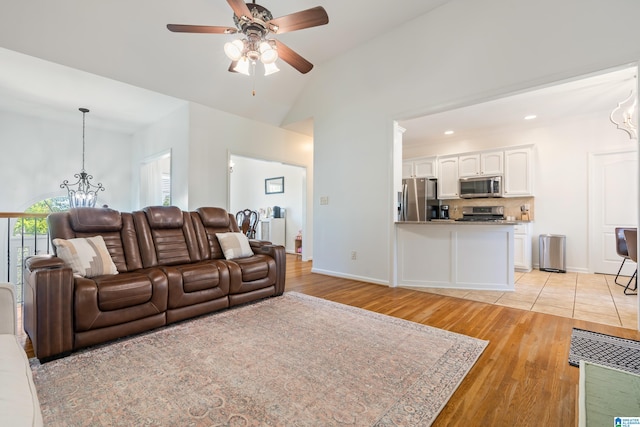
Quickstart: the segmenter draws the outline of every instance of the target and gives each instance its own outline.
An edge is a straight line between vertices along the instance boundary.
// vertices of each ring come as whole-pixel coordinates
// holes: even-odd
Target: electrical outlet
[[[351,251],[351,260],[356,260],[357,258],[357,252],[355,251]]]
[[[327,205],[329,204],[329,200],[328,196],[321,196],[320,199],[320,205]]]

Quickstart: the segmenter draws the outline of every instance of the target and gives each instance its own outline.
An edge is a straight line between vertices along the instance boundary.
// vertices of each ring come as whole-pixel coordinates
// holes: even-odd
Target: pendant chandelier
[[[93,184],[89,181],[94,177],[85,171],[85,115],[90,111],[86,108],[78,108],[83,114],[82,149],[82,170],[73,176],[78,180],[71,185],[68,180],[64,180],[60,186],[60,187],[68,190],[69,204],[70,208],[85,207],[95,207],[97,200],[97,192],[106,190],[101,183]]]
[[[636,83],[634,78],[634,85],[628,97],[619,103],[610,114],[610,121],[619,129],[625,131],[629,135],[630,139],[638,139],[637,127],[638,119],[638,97],[635,88]]]

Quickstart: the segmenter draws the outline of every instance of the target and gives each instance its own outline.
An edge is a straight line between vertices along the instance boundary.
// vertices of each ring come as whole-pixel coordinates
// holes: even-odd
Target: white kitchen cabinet
[[[258,239],[268,241],[275,245],[280,245],[285,246],[285,218],[266,218],[260,220],[258,229],[259,233]]]
[[[425,158],[418,158],[404,161],[402,167],[402,178],[409,178],[413,177],[424,178],[437,178],[437,157],[427,157]]]
[[[533,196],[532,169],[532,152],[531,147],[523,147],[504,151],[504,190],[503,188],[504,197],[522,197]]]
[[[471,154],[467,155],[463,155],[459,156],[458,161],[459,173],[459,177],[465,177],[476,176],[480,174],[480,154]]]
[[[442,157],[438,159],[438,199],[454,199],[459,198],[459,175],[458,156],[453,157]]]
[[[459,177],[467,177],[487,175],[503,175],[503,150],[495,151],[463,155],[459,155]]]
[[[408,178],[410,178],[414,176],[413,165],[413,161],[404,161],[402,164],[402,177],[403,179]]]
[[[482,153],[480,158],[481,164],[481,175],[502,175],[504,170],[503,169],[503,165],[504,151],[496,151],[492,152]]]
[[[532,248],[531,227],[531,223],[522,223],[514,226],[514,270],[528,272],[532,270]]]

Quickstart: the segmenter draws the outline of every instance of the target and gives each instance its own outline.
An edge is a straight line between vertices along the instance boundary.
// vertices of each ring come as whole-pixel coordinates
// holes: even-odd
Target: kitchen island
[[[503,221],[479,222],[430,221],[426,222],[396,222],[396,285],[401,286],[483,290],[514,291],[514,229],[516,222]]]

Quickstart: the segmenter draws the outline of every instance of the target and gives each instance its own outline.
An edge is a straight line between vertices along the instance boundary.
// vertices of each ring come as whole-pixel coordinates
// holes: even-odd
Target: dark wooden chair
[[[240,229],[248,238],[253,239],[255,238],[257,225],[259,220],[259,216],[258,212],[248,209],[236,212],[236,220]]]
[[[637,229],[625,229],[624,232],[628,253],[629,259],[630,259],[637,264]],[[637,267],[633,274],[626,286],[624,290],[625,295],[633,295],[637,294]],[[634,282],[634,287],[630,287],[633,280]]]

